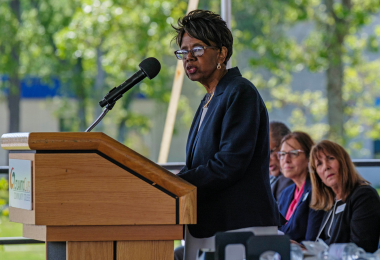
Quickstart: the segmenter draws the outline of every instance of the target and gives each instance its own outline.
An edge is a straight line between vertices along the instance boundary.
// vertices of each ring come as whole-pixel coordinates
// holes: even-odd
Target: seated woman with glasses
[[[311,208],[325,212],[321,227],[319,231],[318,238],[322,239],[329,245],[335,243],[354,243],[368,252],[373,252],[377,250],[379,244],[380,228],[380,199],[376,190],[370,186],[370,183],[361,177],[356,170],[347,152],[339,145],[325,139],[312,148],[310,159],[311,179],[313,190],[311,202]]]
[[[213,236],[218,232],[231,231],[253,231],[258,234],[277,234],[277,227],[280,223],[280,217],[277,206],[272,196],[269,181],[269,141],[268,114],[264,103],[258,91],[253,84],[242,76],[238,68],[227,69],[226,65],[232,54],[233,40],[231,32],[219,15],[209,11],[195,10],[178,21],[178,26],[173,26],[177,34],[175,38],[180,50],[175,51],[176,57],[183,62],[183,67],[188,78],[203,85],[207,93],[201,102],[193,120],[188,137],[186,149],[186,165],[177,175],[197,187],[197,224],[187,226],[185,230],[185,259],[195,259],[197,250],[201,248],[207,248],[214,249],[215,240]]]
[[[292,132],[284,137],[281,142],[281,150],[277,152],[283,175],[295,182],[283,190],[278,205],[281,213],[288,222],[279,229],[293,240],[299,243],[305,240],[315,240],[323,217],[324,211],[315,211],[309,207],[312,190],[309,174],[309,157],[310,151],[314,143],[310,136],[303,132]]]

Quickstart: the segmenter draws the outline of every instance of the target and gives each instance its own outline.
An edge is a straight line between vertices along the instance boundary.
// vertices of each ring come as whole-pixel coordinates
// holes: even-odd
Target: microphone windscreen
[[[147,58],[140,63],[139,66],[142,71],[146,74],[149,79],[153,79],[160,71],[161,67],[160,63],[156,58],[152,57],[148,58]]]

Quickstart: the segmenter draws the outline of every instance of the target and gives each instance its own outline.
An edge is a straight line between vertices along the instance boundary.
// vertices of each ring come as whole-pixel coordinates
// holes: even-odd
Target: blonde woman
[[[347,152],[339,145],[325,139],[313,147],[310,156],[310,174],[313,192],[310,207],[316,210],[324,210],[325,214],[317,238],[321,238],[328,244],[353,242],[368,252],[373,252],[377,250],[379,244],[380,228],[380,199],[375,189],[370,186],[369,182],[362,178],[357,172]]]

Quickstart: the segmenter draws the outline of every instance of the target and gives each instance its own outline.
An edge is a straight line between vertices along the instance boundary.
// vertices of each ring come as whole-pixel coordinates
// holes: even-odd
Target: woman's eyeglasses
[[[189,50],[178,50],[173,53],[176,55],[177,59],[182,60],[187,58],[190,51],[193,57],[199,57],[203,55],[205,50],[206,49],[211,48],[215,49],[219,49],[218,47],[212,46],[197,46],[195,47],[188,51]]]
[[[277,155],[280,160],[284,159],[287,153],[288,155],[289,153],[290,158],[292,158],[293,159],[298,157],[300,153],[304,153],[304,151],[300,150],[294,150],[287,152],[281,151],[277,152]]]

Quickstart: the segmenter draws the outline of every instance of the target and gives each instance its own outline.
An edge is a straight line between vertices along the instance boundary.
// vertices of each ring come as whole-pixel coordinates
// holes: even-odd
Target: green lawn
[[[7,245],[1,246],[0,244],[0,259],[3,260],[42,260],[46,259],[45,254],[45,245],[43,244],[32,244],[30,245]]]
[[[18,223],[10,222],[9,223],[8,216],[0,216],[0,237],[21,237],[22,235],[22,224]]]
[[[0,245],[0,260],[41,260],[45,259],[45,244],[29,244],[31,245],[25,244],[27,245]],[[22,225],[18,223],[9,222],[8,217],[0,216],[0,237],[22,237]]]

